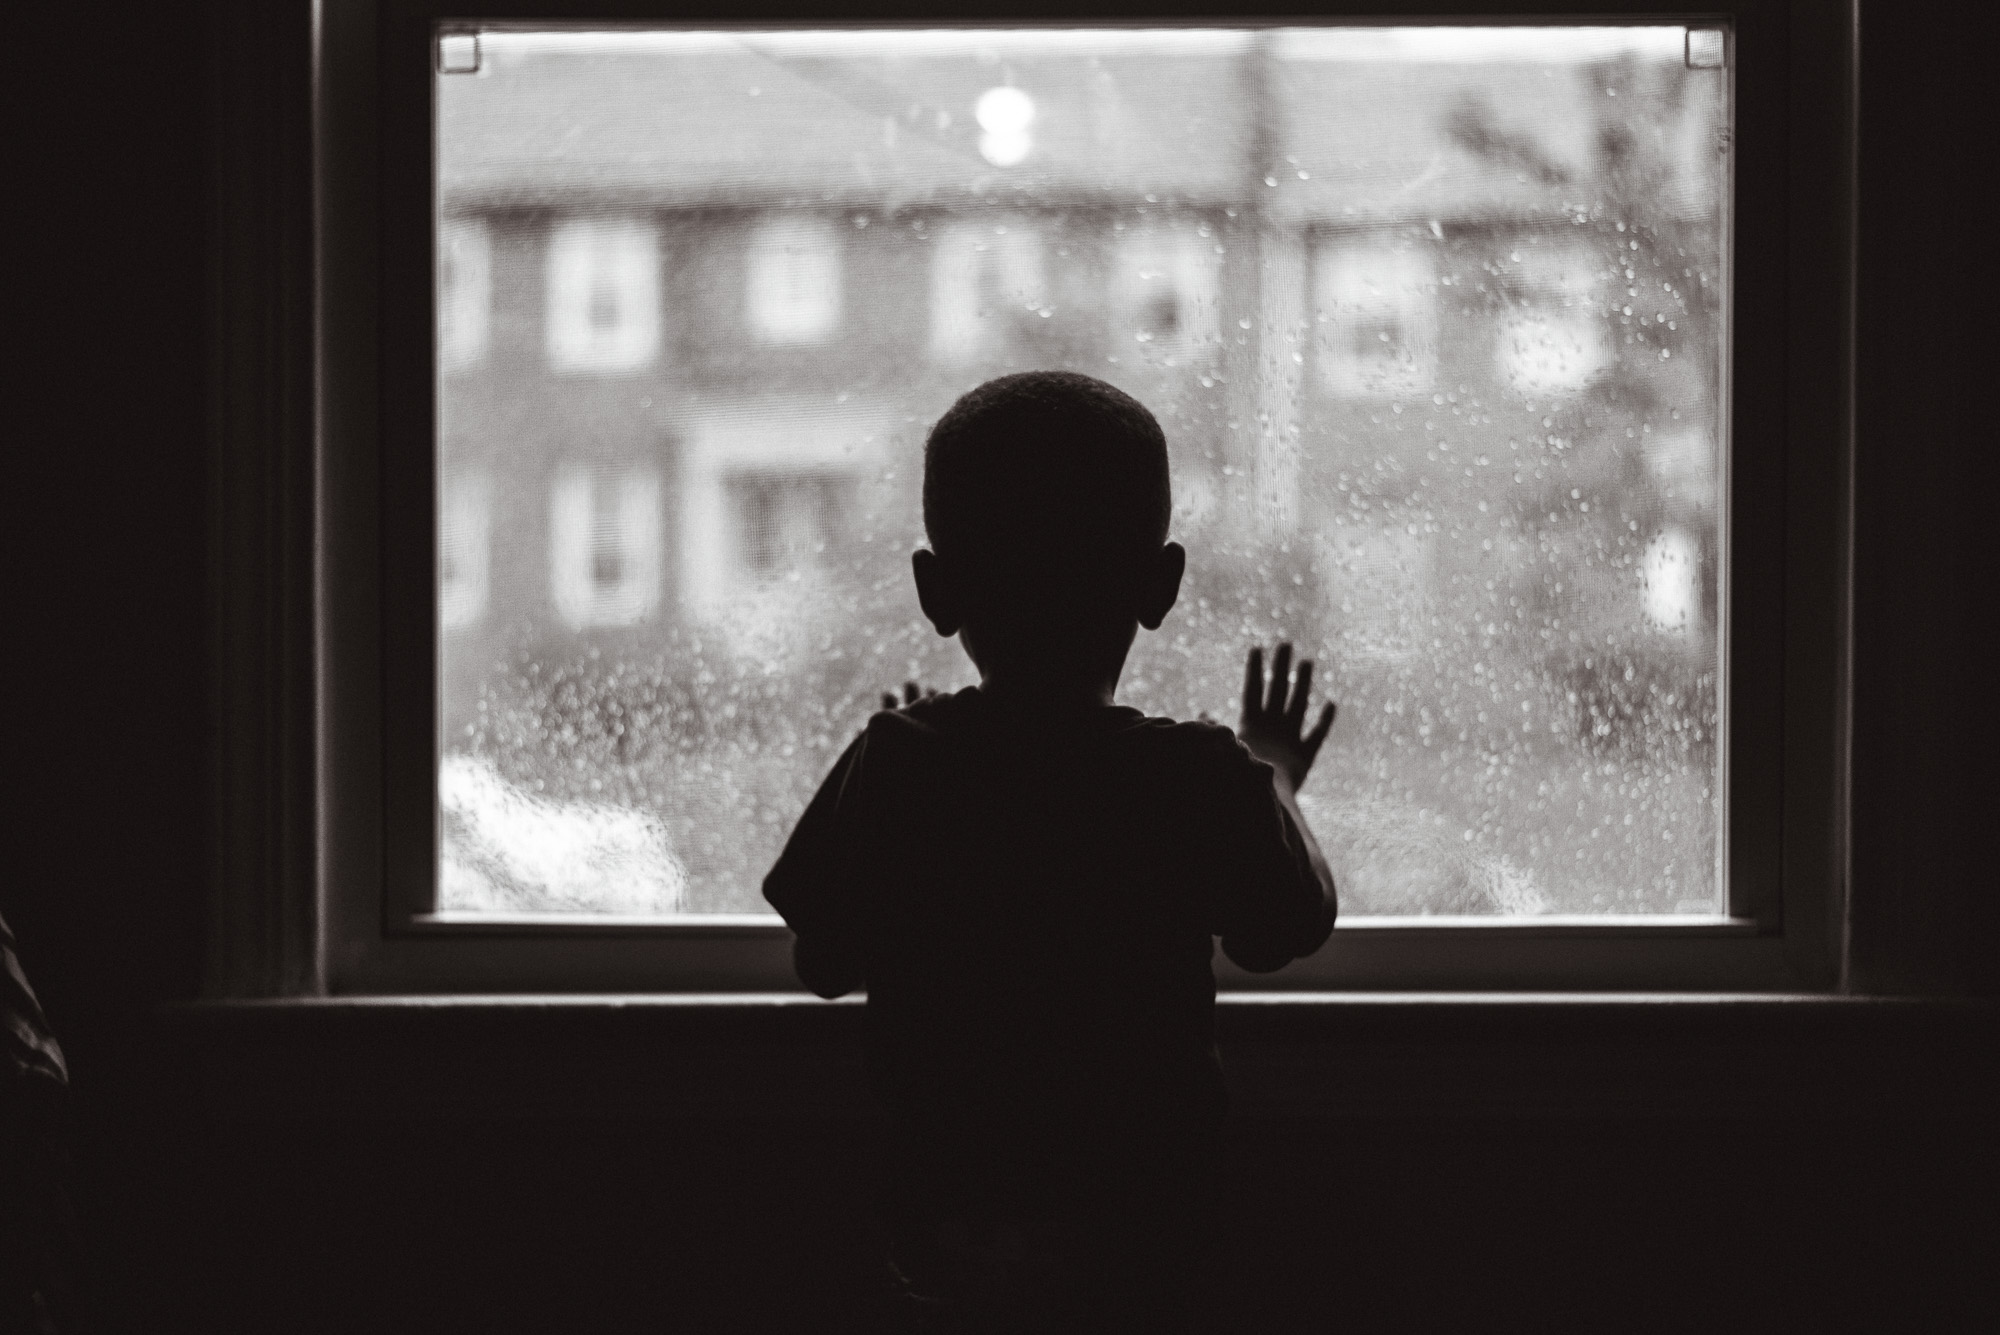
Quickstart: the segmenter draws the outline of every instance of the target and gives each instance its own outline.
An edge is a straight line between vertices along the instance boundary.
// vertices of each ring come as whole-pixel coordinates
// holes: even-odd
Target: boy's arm
[[[763,882],[764,896],[794,931],[794,972],[808,989],[828,1000],[860,987],[865,983],[860,879],[846,854],[843,824],[843,798],[851,799],[866,740],[865,733],[849,746],[802,814],[781,855]]]
[[[865,981],[864,966],[858,952],[834,940],[796,934],[793,950],[794,972],[808,990],[825,999],[833,999],[861,987]]]
[[[1316,912],[1302,904],[1290,924],[1292,932],[1265,930],[1242,930],[1222,936],[1222,947],[1226,956],[1248,972],[1272,972],[1297,959],[1314,953],[1330,936],[1337,914],[1337,892],[1332,873],[1297,805],[1295,791],[1286,773],[1273,767],[1272,788],[1289,826],[1286,832],[1288,846],[1295,837],[1294,860],[1302,852],[1317,893]]]
[[[1252,867],[1241,868],[1254,882],[1282,887],[1257,906],[1256,922],[1223,934],[1223,952],[1241,967],[1253,972],[1270,972],[1317,950],[1329,938],[1337,913],[1337,893],[1332,873],[1298,806],[1296,795],[1330,729],[1337,709],[1329,700],[1309,733],[1303,729],[1314,665],[1308,660],[1300,663],[1296,683],[1288,682],[1292,646],[1282,643],[1274,654],[1270,684],[1265,683],[1261,649],[1252,649],[1248,655],[1240,739],[1250,753],[1270,767],[1269,788],[1279,808],[1287,867],[1255,875]]]

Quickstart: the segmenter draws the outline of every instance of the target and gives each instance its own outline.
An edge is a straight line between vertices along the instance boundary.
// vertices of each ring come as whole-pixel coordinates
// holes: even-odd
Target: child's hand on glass
[[[1255,756],[1271,765],[1293,793],[1300,787],[1330,729],[1338,709],[1332,701],[1325,702],[1311,731],[1303,731],[1314,664],[1311,660],[1300,660],[1295,680],[1291,680],[1292,645],[1281,642],[1273,655],[1270,679],[1267,687],[1261,646],[1251,648],[1248,653],[1239,737]]]
[[[881,696],[882,708],[886,710],[892,710],[913,705],[921,700],[935,697],[938,693],[937,688],[921,687],[914,681],[907,681],[903,688],[903,699],[899,702],[894,693],[885,691]]]

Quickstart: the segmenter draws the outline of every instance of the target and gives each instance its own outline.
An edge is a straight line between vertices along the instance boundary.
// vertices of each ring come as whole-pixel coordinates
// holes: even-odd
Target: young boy
[[[797,975],[824,998],[867,988],[869,1077],[889,1116],[886,1210],[894,1263],[912,1292],[976,1330],[1175,1330],[1197,1317],[1198,1275],[1212,1220],[1224,1091],[1214,1032],[1213,938],[1244,969],[1270,972],[1324,944],[1335,920],[1335,884],[1294,800],[1335,713],[1330,702],[1304,732],[1311,662],[1288,684],[1290,646],[1278,646],[1267,691],[1260,650],[1250,651],[1240,740],[1223,726],[1146,717],[1111,700],[1137,628],[1158,629],[1177,598],[1186,552],[1167,539],[1170,499],[1165,437],[1151,413],[1120,390],[1078,373],[1041,372],[1001,377],[966,394],[936,423],[926,444],[923,507],[930,547],[912,557],[920,607],[940,635],[959,637],[981,683],[879,712],[833,767],[763,886],[794,932]]]

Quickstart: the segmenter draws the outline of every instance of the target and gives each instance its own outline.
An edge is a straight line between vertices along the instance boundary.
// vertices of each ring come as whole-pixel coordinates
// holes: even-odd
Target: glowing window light
[[[982,155],[995,166],[1010,166],[1022,162],[1032,149],[1032,137],[1030,131],[1036,112],[1033,100],[1018,88],[1002,86],[989,89],[980,96],[975,105],[975,117],[982,131],[979,147]]]
[[[1698,614],[1699,599],[1698,566],[1699,552],[1693,537],[1679,527],[1669,527],[1654,538],[1645,549],[1641,562],[1642,604],[1646,618],[1658,630],[1684,632],[1692,628]]]

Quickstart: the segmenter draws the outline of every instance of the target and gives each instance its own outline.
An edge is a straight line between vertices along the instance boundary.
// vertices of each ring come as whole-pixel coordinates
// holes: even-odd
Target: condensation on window
[[[921,620],[910,583],[925,430],[958,394],[995,374],[1065,366],[1120,384],[1156,412],[1171,443],[1175,536],[1192,554],[1180,605],[1133,649],[1119,698],[1152,713],[1230,719],[1245,649],[1287,638],[1312,657],[1342,712],[1301,800],[1354,915],[1714,914],[1722,911],[1722,650],[1730,104],[1724,33],[1661,26],[1062,31],[488,32],[437,75],[441,910],[655,914],[761,913],[760,881],[810,794],[888,687],[970,685],[971,665]]]

